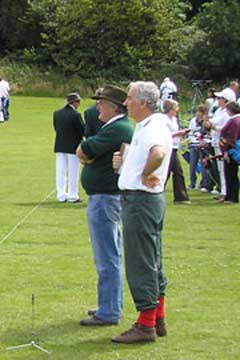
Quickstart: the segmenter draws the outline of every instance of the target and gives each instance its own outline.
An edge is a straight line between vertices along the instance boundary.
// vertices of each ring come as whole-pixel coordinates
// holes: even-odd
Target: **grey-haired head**
[[[80,102],[81,98],[79,94],[80,93],[75,92],[73,93],[69,93],[67,96],[67,103],[70,104],[71,104],[76,101]]]
[[[154,82],[148,81],[138,81],[130,83],[129,88],[129,90],[132,86],[136,87],[136,98],[139,102],[144,103],[146,103],[148,107],[152,112],[156,112],[159,111],[160,101],[160,92],[157,86]]]

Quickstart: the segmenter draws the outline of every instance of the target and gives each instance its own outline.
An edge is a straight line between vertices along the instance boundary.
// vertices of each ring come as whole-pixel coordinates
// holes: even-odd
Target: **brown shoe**
[[[119,335],[113,337],[112,340],[113,342],[127,344],[142,342],[152,342],[156,340],[156,331],[154,327],[146,327],[140,324],[136,323],[130,328],[130,329],[126,331]]]
[[[156,321],[156,327],[155,325],[157,336],[162,337],[167,335],[167,331],[166,326],[164,319],[165,318],[158,318]]]

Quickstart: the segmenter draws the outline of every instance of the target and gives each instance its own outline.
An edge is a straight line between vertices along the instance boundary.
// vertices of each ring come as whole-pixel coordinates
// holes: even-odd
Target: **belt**
[[[121,194],[124,195],[158,195],[162,193],[162,192],[155,193],[142,190],[121,190]]]

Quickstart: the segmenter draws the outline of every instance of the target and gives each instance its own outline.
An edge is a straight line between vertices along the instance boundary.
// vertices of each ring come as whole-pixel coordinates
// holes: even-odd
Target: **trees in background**
[[[17,54],[17,59],[42,64],[45,68],[51,66],[68,75],[76,74],[84,79],[92,79],[101,78],[119,80],[146,78],[158,79],[160,74],[183,73],[190,78],[211,78],[218,81],[227,77],[236,77],[239,68],[240,16],[239,1],[235,0],[192,1],[170,0],[63,0],[0,0],[0,49],[3,55]]]
[[[174,62],[175,51],[171,51],[173,38],[170,33],[174,32],[174,42],[180,38],[180,29],[184,26],[186,7],[180,0],[121,0],[117,1],[113,0],[108,1],[102,0],[84,0],[80,1],[72,0],[65,1],[58,0],[52,1],[44,0],[31,3],[31,11],[35,16],[41,12],[40,23],[43,28],[42,35],[42,55],[49,61],[55,64],[67,74],[78,73],[82,78],[100,77],[109,78],[118,80],[148,76],[158,71],[162,63]]]
[[[239,1],[235,0],[218,0],[204,5],[202,10],[196,18],[196,25],[199,30],[199,36],[194,45],[190,50],[188,54],[188,61],[191,66],[191,71],[197,78],[209,78],[216,80],[231,78],[236,78],[240,72],[240,26],[240,8]]]

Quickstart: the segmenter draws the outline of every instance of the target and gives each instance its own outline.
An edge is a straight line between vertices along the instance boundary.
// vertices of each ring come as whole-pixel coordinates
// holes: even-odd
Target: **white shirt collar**
[[[109,120],[109,121],[105,123],[102,127],[105,127],[110,124],[119,119],[124,117],[126,115],[124,114],[119,114],[117,115]]]

